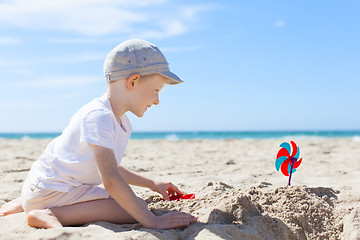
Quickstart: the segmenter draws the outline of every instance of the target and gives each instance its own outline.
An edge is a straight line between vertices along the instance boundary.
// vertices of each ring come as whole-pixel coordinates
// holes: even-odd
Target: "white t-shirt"
[[[71,118],[70,122],[61,135],[50,142],[40,159],[33,164],[29,173],[28,179],[31,183],[43,188],[50,189],[55,191],[68,192],[71,188],[79,186],[83,184],[98,185],[102,183],[100,174],[90,146],[88,143],[97,145],[112,149],[116,158],[117,163],[119,166],[133,128],[125,114],[120,118],[122,126],[118,122],[112,110],[110,102],[106,94],[101,97],[96,99],[84,106]]]

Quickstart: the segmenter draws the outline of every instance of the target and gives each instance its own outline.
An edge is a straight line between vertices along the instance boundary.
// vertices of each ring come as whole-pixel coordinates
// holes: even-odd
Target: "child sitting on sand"
[[[150,212],[144,200],[137,197],[128,184],[149,188],[161,194],[165,200],[169,200],[169,195],[182,194],[176,186],[168,182],[159,182],[143,177],[124,168],[120,164],[123,155],[132,130],[131,124],[125,114],[128,110],[139,117],[143,116],[146,110],[152,106],[159,104],[159,93],[165,84],[177,84],[183,81],[178,76],[170,72],[166,58],[156,46],[144,40],[133,39],[124,42],[117,46],[108,54],[104,64],[104,72],[107,82],[107,93],[84,106],[71,118],[70,122],[61,135],[50,142],[43,154],[32,166],[22,190],[21,199],[17,199],[4,205],[0,211],[0,216],[25,210],[29,226],[41,228],[49,228],[83,224],[95,221],[106,221],[114,223],[131,223],[138,222],[148,228],[165,229],[185,226],[197,221],[195,217],[183,212],[173,212],[157,217]],[[99,185],[103,184],[104,188]]]

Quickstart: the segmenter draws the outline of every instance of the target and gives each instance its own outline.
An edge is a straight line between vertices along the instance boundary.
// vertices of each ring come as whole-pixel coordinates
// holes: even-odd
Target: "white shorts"
[[[39,187],[33,184],[26,180],[24,183],[21,194],[22,203],[25,213],[35,209],[46,209],[54,207],[60,207],[77,203],[100,199],[108,199],[110,196],[108,192],[102,187],[98,186],[86,185],[82,185],[78,187],[73,188],[68,192],[63,192],[55,191]]]

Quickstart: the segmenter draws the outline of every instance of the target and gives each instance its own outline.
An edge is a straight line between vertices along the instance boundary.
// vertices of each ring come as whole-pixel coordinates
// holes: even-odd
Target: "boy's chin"
[[[140,118],[144,116],[145,112],[135,113],[137,112],[132,112],[134,115]]]

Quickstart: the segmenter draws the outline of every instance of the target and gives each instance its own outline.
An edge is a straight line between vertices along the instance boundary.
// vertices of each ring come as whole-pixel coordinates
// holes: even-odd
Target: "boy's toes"
[[[16,199],[4,204],[4,205],[0,207],[0,217],[16,213],[23,212],[24,210],[21,204],[21,200],[19,198],[17,199]]]

